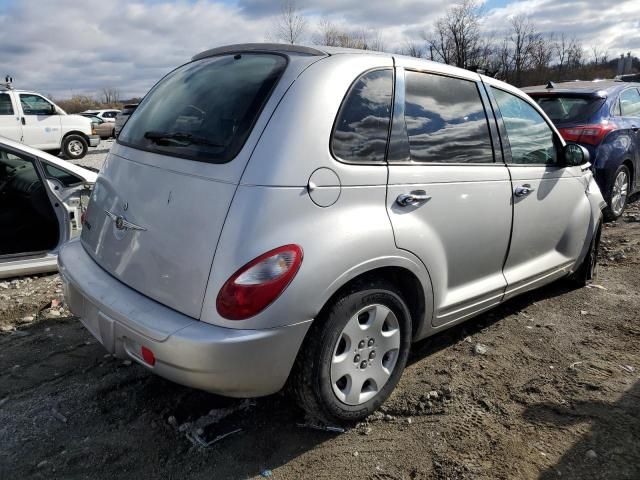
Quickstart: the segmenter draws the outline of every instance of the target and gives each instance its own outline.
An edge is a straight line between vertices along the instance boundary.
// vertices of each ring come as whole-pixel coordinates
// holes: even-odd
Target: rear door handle
[[[24,117],[22,117],[21,120],[22,125],[26,125],[26,121]]]
[[[424,190],[416,190],[409,193],[404,193],[399,195],[396,200],[397,204],[403,207],[417,205],[425,202],[431,199],[431,196],[427,195]]]
[[[514,192],[515,196],[519,197],[523,197],[527,196],[535,190],[536,189],[532,188],[530,184],[524,184],[516,187]]]

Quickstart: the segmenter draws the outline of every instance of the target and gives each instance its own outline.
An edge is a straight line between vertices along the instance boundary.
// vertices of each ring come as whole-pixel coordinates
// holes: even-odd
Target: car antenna
[[[556,88],[556,86],[554,82],[550,81],[549,81],[546,86],[545,88],[548,89],[552,89]]]

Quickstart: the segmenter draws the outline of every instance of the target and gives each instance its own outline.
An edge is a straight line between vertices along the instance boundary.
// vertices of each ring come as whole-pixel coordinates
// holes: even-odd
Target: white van
[[[94,133],[90,119],[77,115],[69,115],[54,103],[38,93],[13,89],[8,81],[0,86],[0,135],[36,148],[57,153],[61,150],[67,159],[79,159],[85,156],[89,146],[95,147],[100,143],[100,137]]]

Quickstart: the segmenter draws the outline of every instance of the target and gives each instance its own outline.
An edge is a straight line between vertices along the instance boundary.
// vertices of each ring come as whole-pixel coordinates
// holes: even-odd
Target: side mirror
[[[50,115],[58,115],[57,109],[56,109],[55,105],[51,104],[50,107]]]
[[[573,143],[568,143],[564,149],[564,162],[566,166],[579,166],[584,164],[590,162],[590,155],[588,150],[584,147],[580,145]]]

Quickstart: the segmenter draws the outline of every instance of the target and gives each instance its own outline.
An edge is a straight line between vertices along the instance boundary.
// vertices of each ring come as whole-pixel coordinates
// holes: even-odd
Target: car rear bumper
[[[177,383],[219,394],[235,397],[249,397],[273,394],[284,386],[300,346],[312,320],[284,327],[260,330],[248,330],[223,328],[195,320],[160,304],[128,287],[104,271],[85,251],[77,239],[66,244],[59,253],[59,267],[68,306],[108,351],[122,358],[130,358],[155,373]],[[152,367],[142,359],[141,346],[151,349],[155,357],[155,363]]]
[[[92,135],[90,136],[89,137],[89,144],[91,147],[95,147],[98,146],[101,140],[101,137],[98,135]]]

